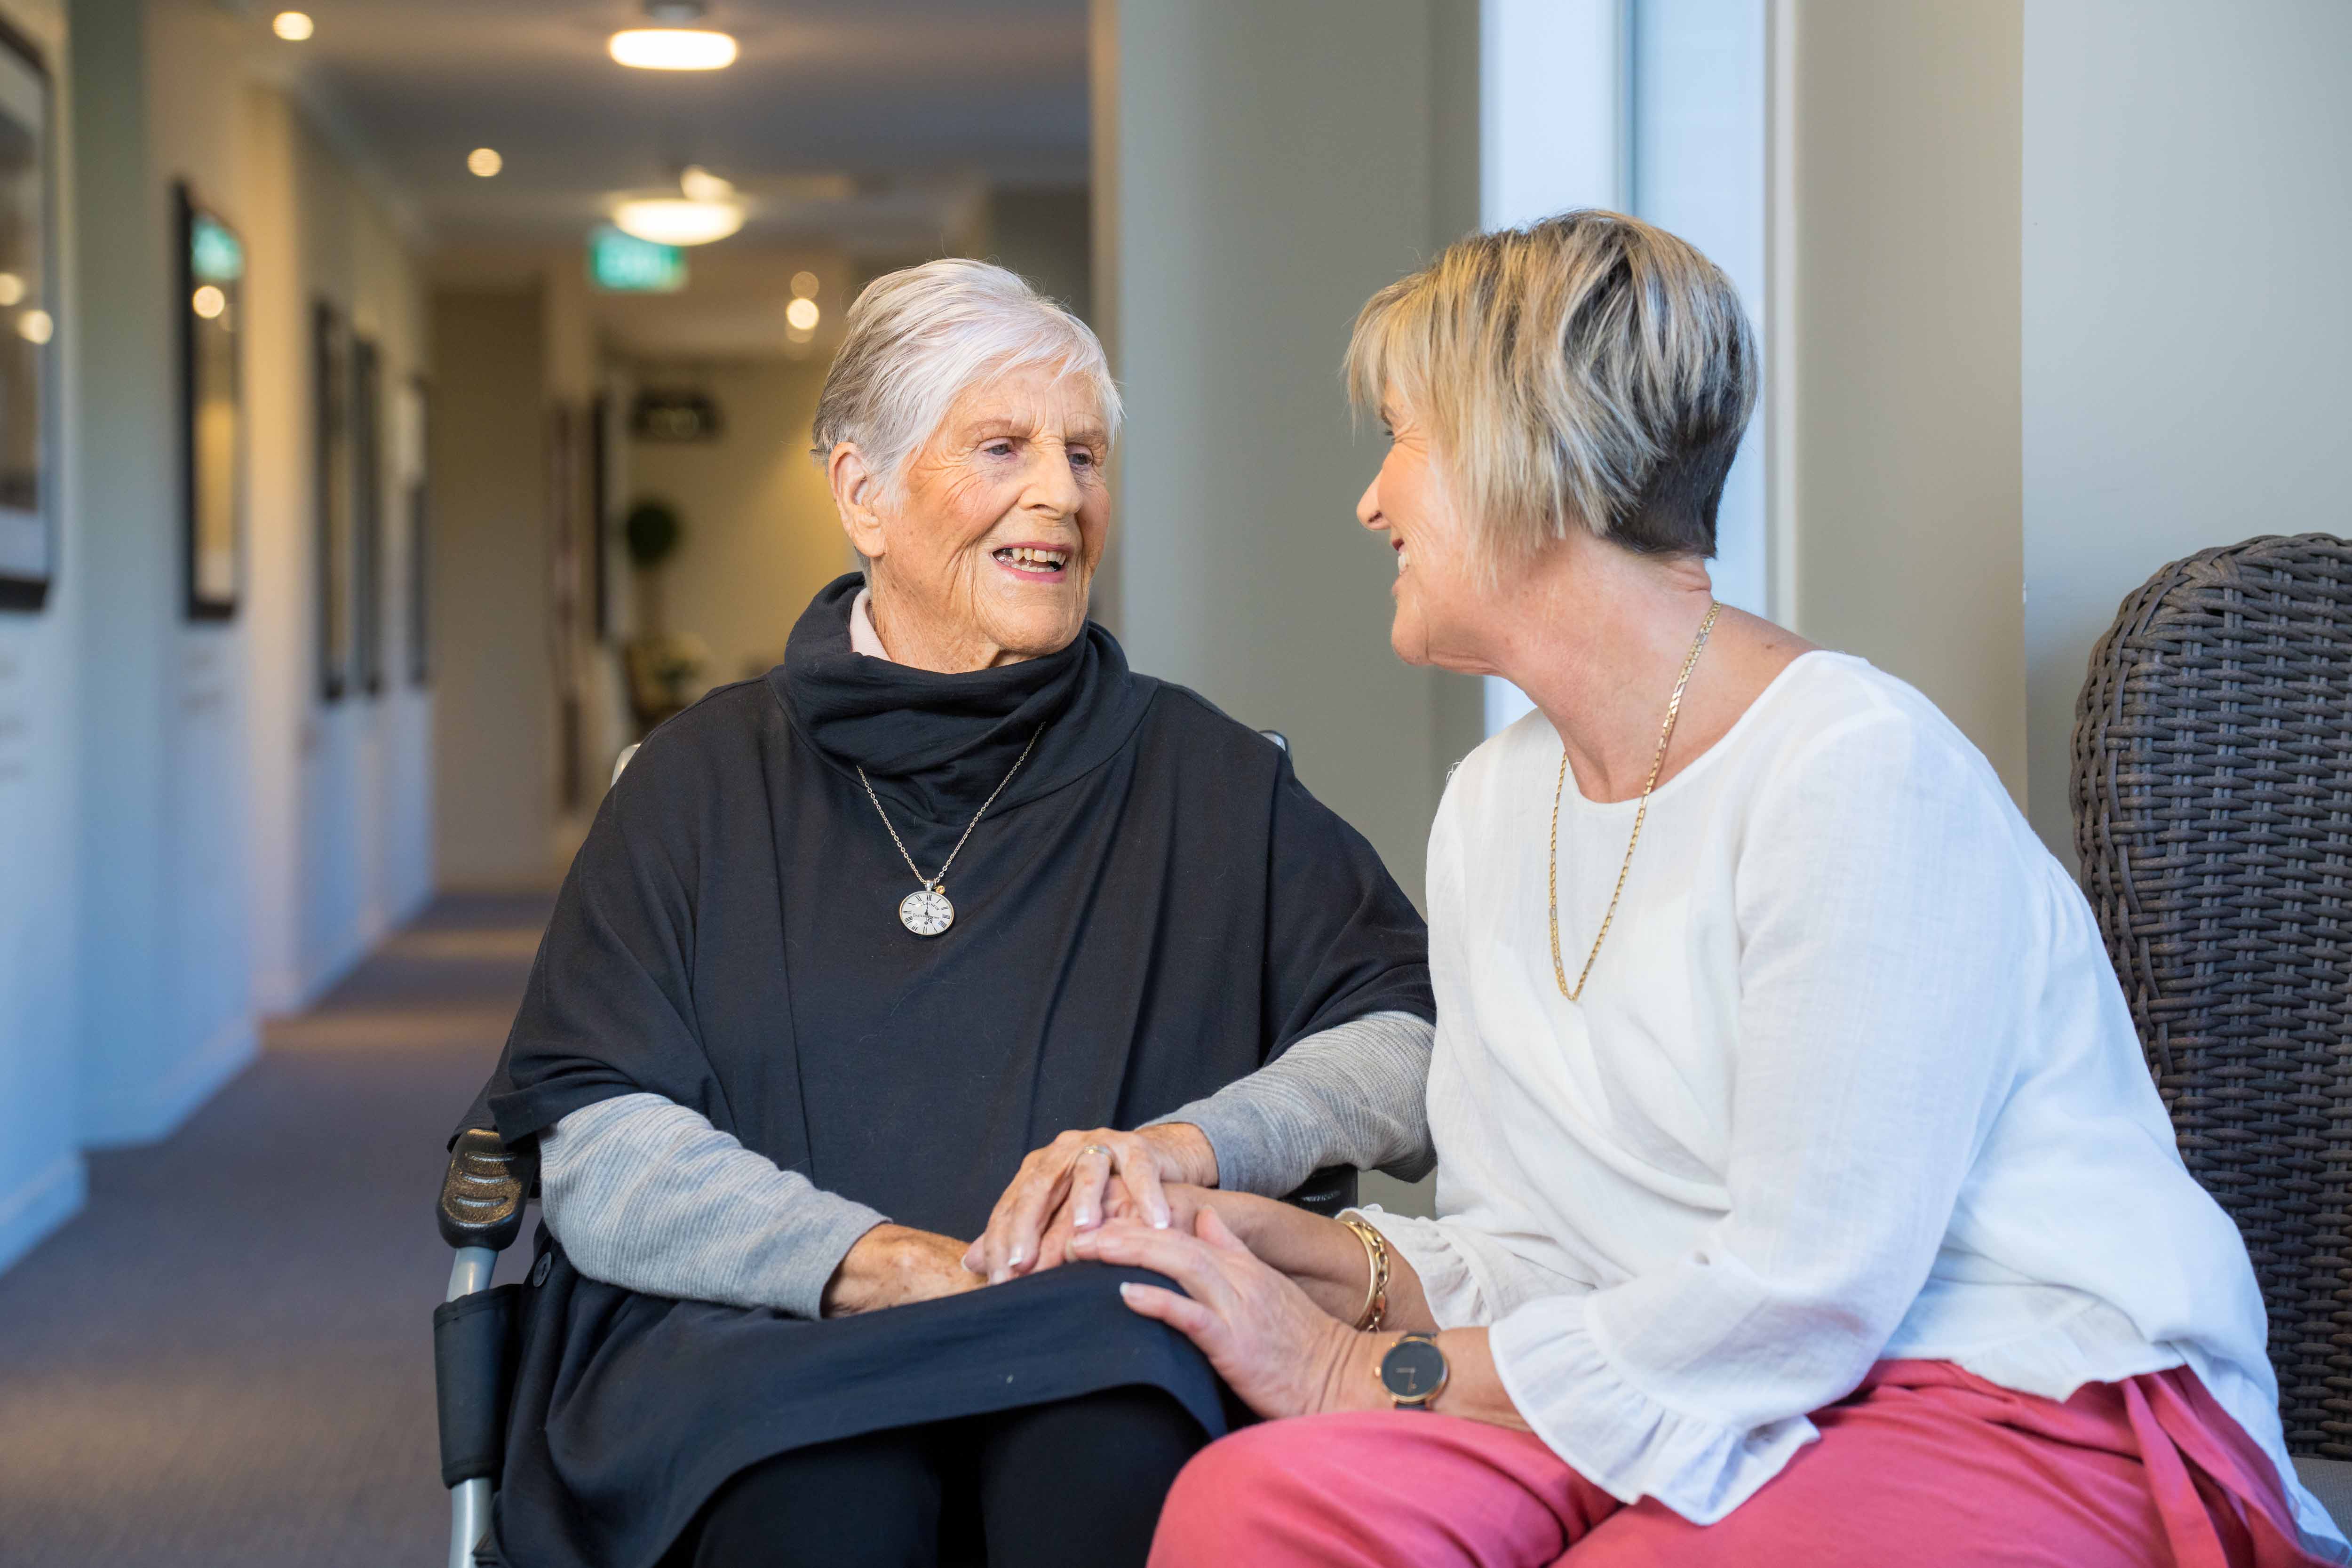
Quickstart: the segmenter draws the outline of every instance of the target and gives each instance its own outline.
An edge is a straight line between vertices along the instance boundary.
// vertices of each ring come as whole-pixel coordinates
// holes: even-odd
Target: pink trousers
[[[1759,1568],[1941,1568],[1993,1564],[2080,1568],[2281,1568],[2321,1562],[2300,1548],[2291,1510],[2270,1461],[2186,1368],[2083,1388],[2063,1403],[2003,1389],[1943,1362],[1882,1362],[1853,1395],[1813,1415],[1822,1436],[1721,1522],[1696,1527],[1652,1499],[1624,1506],[1575,1472],[1533,1436],[1452,1416],[1407,1412],[1350,1414],[1276,1421],[1244,1429],[1208,1447],[1182,1471],[1165,1506],[1150,1568],[1678,1568],[1703,1563]]]

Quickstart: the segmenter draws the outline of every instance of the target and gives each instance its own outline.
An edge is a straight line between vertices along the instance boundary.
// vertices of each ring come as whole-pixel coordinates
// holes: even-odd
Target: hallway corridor
[[[446,898],[384,945],[309,1014],[270,1026],[263,1058],[163,1144],[92,1156],[87,1210],[0,1279],[0,1563],[15,1568],[415,1568],[446,1552],[446,1504],[437,1481],[429,1324],[449,1267],[431,1215],[446,1133],[495,1058],[523,984],[550,901],[523,896]]]

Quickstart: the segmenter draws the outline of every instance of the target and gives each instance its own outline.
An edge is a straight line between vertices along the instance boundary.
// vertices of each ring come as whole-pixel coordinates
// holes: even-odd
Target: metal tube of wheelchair
[[[488,1478],[465,1480],[451,1489],[451,1527],[448,1568],[472,1568],[474,1551],[488,1529],[491,1486]],[[499,1255],[495,1249],[485,1247],[457,1247],[445,1300],[454,1300],[488,1288]]]
[[[451,1489],[451,1529],[448,1568],[473,1568],[475,1548],[487,1531],[492,1485],[488,1478],[465,1480]]]
[[[455,1249],[455,1258],[445,1300],[455,1300],[464,1296],[487,1289],[490,1282],[498,1255],[497,1250],[485,1247],[465,1247]]]

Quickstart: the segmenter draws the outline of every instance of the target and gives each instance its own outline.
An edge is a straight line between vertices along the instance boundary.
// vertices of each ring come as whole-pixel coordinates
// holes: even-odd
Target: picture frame
[[[330,300],[315,300],[311,314],[311,344],[313,451],[314,612],[320,697],[328,704],[341,700],[356,676],[356,590],[359,572],[350,447],[351,360],[348,331],[342,315]]]
[[[404,405],[398,426],[406,449],[404,460],[405,545],[405,674],[412,688],[426,688],[432,681],[431,599],[430,419],[430,386],[424,375],[412,375],[401,389]]]
[[[45,607],[56,575],[59,545],[56,500],[58,399],[54,319],[55,240],[54,110],[50,75],[41,54],[27,37],[0,20],[0,612],[37,613]]]
[[[233,227],[196,201],[188,184],[174,184],[178,265],[175,270],[181,411],[179,433],[184,611],[191,621],[234,619],[244,583],[247,507],[242,360],[244,246]]]
[[[347,441],[352,500],[353,631],[355,678],[362,692],[371,699],[381,696],[385,685],[383,591],[384,573],[383,357],[373,340],[354,337],[350,347],[351,379]]]

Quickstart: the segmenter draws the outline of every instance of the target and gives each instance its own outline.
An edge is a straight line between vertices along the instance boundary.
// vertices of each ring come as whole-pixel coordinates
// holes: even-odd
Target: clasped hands
[[[828,1315],[871,1310],[997,1283],[1074,1259],[1150,1269],[1175,1280],[1181,1291],[1133,1282],[1120,1288],[1130,1310],[1170,1325],[1194,1342],[1234,1392],[1261,1415],[1275,1416],[1381,1406],[1374,1369],[1389,1339],[1354,1331],[1366,1270],[1359,1244],[1344,1227],[1268,1199],[1214,1191],[1215,1155],[1197,1128],[1178,1124],[1129,1131],[1069,1131],[1029,1155],[996,1206],[985,1233],[967,1248],[948,1237],[887,1226],[873,1230],[852,1249],[825,1300]],[[1251,1248],[1268,1242],[1291,1273],[1272,1266]],[[1425,1315],[1415,1279],[1407,1295],[1417,1317]]]
[[[888,1224],[876,1226],[854,1244],[825,1289],[823,1310],[826,1317],[846,1316],[958,1293],[1060,1264],[1071,1236],[1113,1216],[1163,1226],[1176,1221],[1167,1191],[1171,1183],[1205,1188],[1216,1181],[1216,1159],[1204,1135],[1190,1125],[1163,1125],[1135,1131],[1107,1130],[1066,1132],[1028,1156],[999,1201],[983,1237],[968,1246],[944,1235]]]

